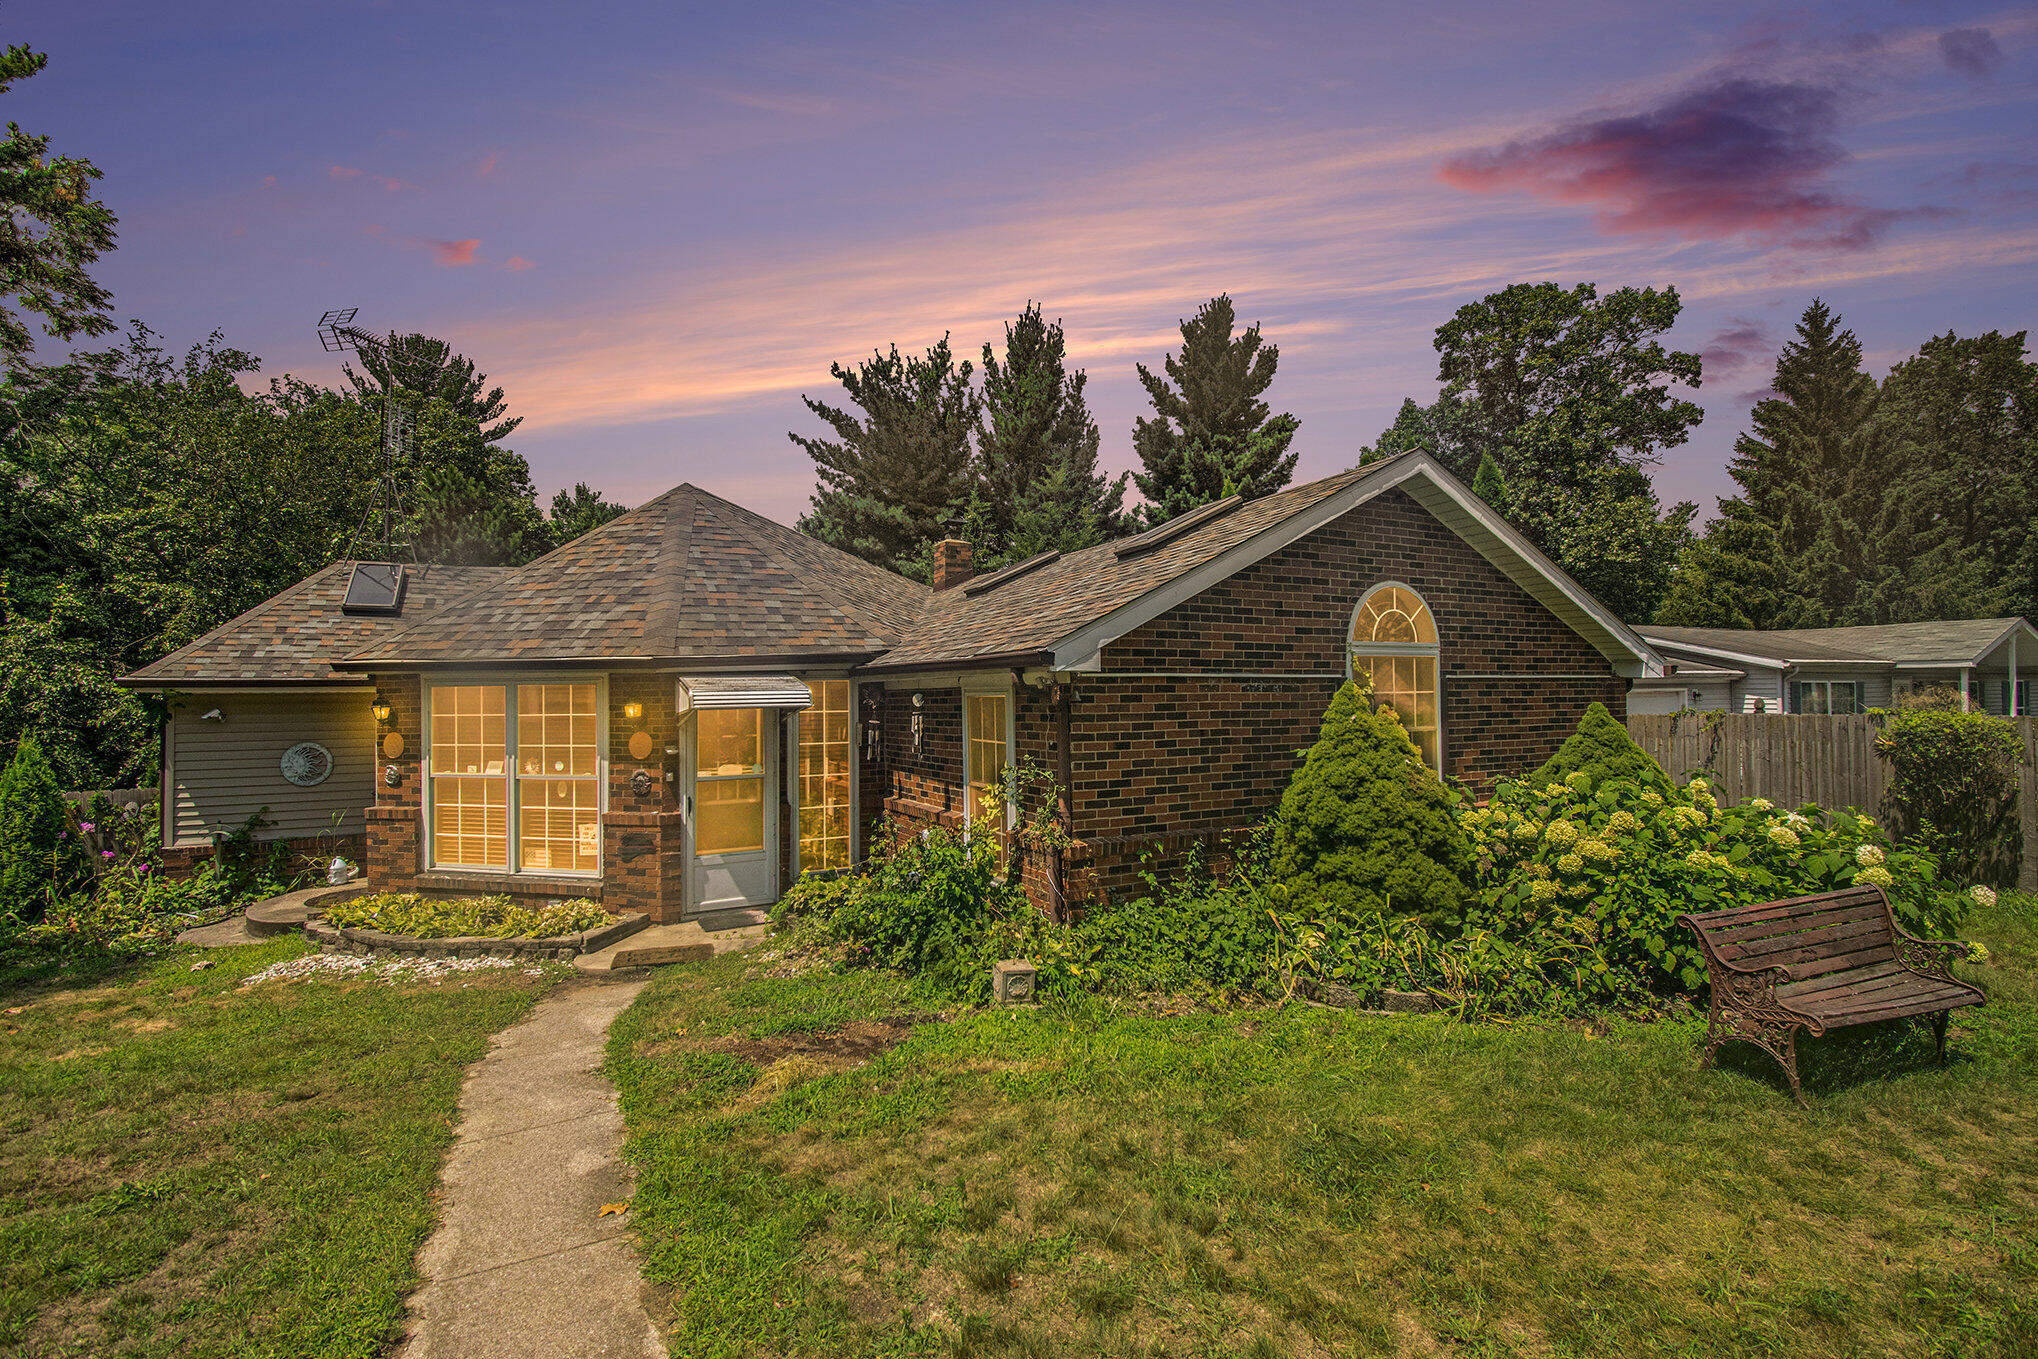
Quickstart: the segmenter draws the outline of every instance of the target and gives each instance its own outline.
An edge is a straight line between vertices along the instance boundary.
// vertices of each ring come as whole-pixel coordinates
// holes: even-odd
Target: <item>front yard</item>
[[[242,985],[250,974],[310,952],[302,939],[207,952],[183,949],[148,964],[81,963],[62,973],[47,963],[0,978],[0,1329],[0,1353],[28,1356],[377,1356],[400,1322],[403,1294],[416,1280],[411,1258],[432,1224],[434,1183],[447,1145],[464,1067],[483,1053],[489,1035],[517,1020],[554,979],[509,967],[419,982],[353,978]]]
[[[1302,1007],[1177,1015],[1095,1002],[937,1017],[892,973],[798,971],[767,949],[668,972],[613,1027],[610,1048],[641,1181],[632,1207],[650,1279],[671,1289],[675,1352],[688,1355],[1412,1354],[1529,1355],[2018,1355],[2038,1341],[2038,901],[2007,895],[1962,931],[1995,952],[1989,966],[1965,969],[1992,999],[1955,1017],[1954,1060],[1936,1069],[1925,1026],[1888,1025],[1800,1043],[1811,1111],[1795,1108],[1768,1058],[1736,1044],[1715,1073],[1694,1069],[1701,1019],[1637,1025],[1467,1025],[1429,1017],[1385,1020]]]

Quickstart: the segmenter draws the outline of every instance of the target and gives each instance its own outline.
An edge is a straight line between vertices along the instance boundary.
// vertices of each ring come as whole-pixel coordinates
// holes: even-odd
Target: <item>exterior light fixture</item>
[[[626,719],[634,722],[642,718],[643,706],[641,702],[631,701],[623,704],[623,713]]]
[[[372,709],[375,718],[381,722],[388,722],[392,714],[392,706],[387,703],[375,703]]]

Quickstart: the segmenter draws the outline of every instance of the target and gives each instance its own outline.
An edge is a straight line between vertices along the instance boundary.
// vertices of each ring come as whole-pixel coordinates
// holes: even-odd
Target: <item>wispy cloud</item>
[[[1874,243],[1897,221],[1946,215],[1938,206],[1877,207],[1836,192],[1831,176],[1849,157],[1835,136],[1841,124],[1839,92],[1832,88],[1802,81],[1730,79],[1688,87],[1652,107],[1574,120],[1543,134],[1453,157],[1440,170],[1445,184],[1481,194],[1513,191],[1593,208],[1600,229],[1610,234],[1645,234],[1694,240],[1744,239],[1769,244],[1858,251]]]
[[[1939,35],[1937,42],[1938,50],[1948,69],[1973,78],[1985,78],[1993,74],[2003,63],[2004,57],[1990,30],[1982,26],[1949,30]]]
[[[420,187],[400,179],[339,164],[332,164],[327,171],[328,178],[335,181],[348,181],[365,178],[389,192],[395,192],[407,189],[416,190]]]
[[[377,223],[362,227],[366,234],[387,240],[403,248],[428,251],[434,265],[442,267],[466,267],[486,262],[477,254],[481,238],[471,238],[454,240],[406,235],[390,232],[385,225]]]
[[[1773,353],[1776,347],[1765,325],[1760,321],[1742,317],[1733,317],[1713,334],[1700,348],[1705,377],[1709,379],[1734,375]]]

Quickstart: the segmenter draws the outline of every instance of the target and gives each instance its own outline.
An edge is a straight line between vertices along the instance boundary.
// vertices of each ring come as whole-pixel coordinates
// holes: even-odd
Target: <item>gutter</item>
[[[888,665],[867,663],[850,671],[853,678],[879,677],[936,671],[950,671],[1037,666],[1051,663],[1054,653],[1050,650],[1030,650],[1013,652],[984,654],[963,657]]]

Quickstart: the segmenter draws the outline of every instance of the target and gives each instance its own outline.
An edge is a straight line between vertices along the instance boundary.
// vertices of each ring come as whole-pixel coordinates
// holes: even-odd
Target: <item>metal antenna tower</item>
[[[316,328],[323,348],[329,353],[354,352],[382,358],[381,474],[344,555],[350,558],[368,530],[370,522],[379,512],[381,560],[395,562],[398,547],[415,563],[414,545],[395,542],[395,529],[405,513],[396,474],[397,465],[408,457],[414,428],[413,416],[396,398],[391,379],[392,368],[390,348],[386,339],[353,325],[358,308],[332,309],[323,314]]]

